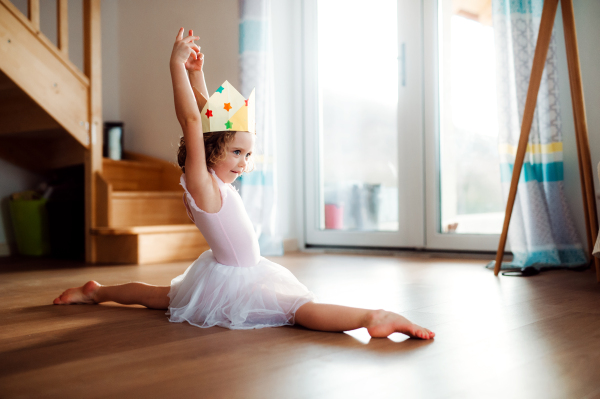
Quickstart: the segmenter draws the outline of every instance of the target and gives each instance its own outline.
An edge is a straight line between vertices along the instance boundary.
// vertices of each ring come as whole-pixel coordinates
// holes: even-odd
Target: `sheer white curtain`
[[[262,255],[283,255],[282,238],[275,236],[275,222],[277,198],[275,160],[275,140],[274,85],[271,29],[271,0],[239,0],[240,19],[239,30],[239,53],[241,94],[248,97],[254,87],[256,90],[256,144],[253,158],[255,165],[254,171],[241,177],[241,195],[248,213],[258,235]]]

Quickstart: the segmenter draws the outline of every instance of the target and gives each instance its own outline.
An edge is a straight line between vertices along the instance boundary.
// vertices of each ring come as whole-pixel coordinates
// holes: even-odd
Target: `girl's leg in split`
[[[69,289],[54,300],[54,304],[60,305],[67,304],[95,304],[103,302],[111,301],[123,304],[139,304],[154,309],[168,309],[169,303],[169,299],[168,294],[171,286],[155,286],[138,282],[109,286],[103,286],[95,281],[90,281],[83,286]]]
[[[310,329],[324,331],[347,331],[363,327],[367,328],[369,334],[373,337],[386,337],[395,332],[399,332],[414,338],[429,339],[433,338],[435,334],[429,330],[418,325],[414,324],[404,317],[395,313],[382,310],[372,310],[325,304],[318,304],[313,302],[309,302],[301,306],[297,311],[295,315],[295,322],[298,324]]]

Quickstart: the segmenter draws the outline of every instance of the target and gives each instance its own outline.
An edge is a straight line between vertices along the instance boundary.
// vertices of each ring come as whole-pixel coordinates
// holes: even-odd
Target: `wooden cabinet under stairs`
[[[128,160],[118,161],[103,159],[103,170],[98,179],[98,206],[100,211],[98,219],[99,226],[91,230],[96,237],[97,253],[97,261],[101,263],[132,263],[141,264],[193,259],[209,248],[206,241],[193,223],[189,220],[182,202],[183,189],[178,185],[180,170],[168,162],[136,154],[127,153]]]

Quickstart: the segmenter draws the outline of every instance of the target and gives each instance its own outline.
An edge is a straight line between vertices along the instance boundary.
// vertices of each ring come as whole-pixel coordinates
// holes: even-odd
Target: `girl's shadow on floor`
[[[17,332],[12,334],[14,338],[8,339],[1,345],[3,349],[0,353],[0,375],[5,376],[58,365],[65,363],[125,352],[128,351],[196,338],[221,332],[223,329],[209,329],[187,328],[181,325],[169,322],[164,310],[155,310],[143,308],[108,304],[95,306],[80,305],[66,306],[48,305],[16,309],[2,314],[8,321],[2,326]],[[34,313],[36,324],[31,320]],[[24,318],[18,315],[29,315]]]
[[[0,375],[7,376],[50,367],[72,362],[91,360],[98,357],[116,355],[133,350],[144,349],[151,351],[166,350],[161,345],[189,340],[195,350],[201,350],[206,341],[202,341],[203,337],[216,334],[228,334],[225,340],[235,347],[252,345],[257,340],[262,343],[277,340],[285,340],[293,348],[298,349],[298,345],[317,345],[329,348],[345,348],[350,351],[373,352],[389,355],[395,353],[412,352],[434,342],[408,338],[402,342],[393,342],[390,338],[359,339],[353,333],[347,334],[312,331],[299,326],[235,331],[220,327],[200,328],[184,323],[170,323],[164,311],[108,303],[101,305],[82,305],[64,306],[48,305],[15,309],[2,314],[7,321],[3,326],[13,331],[12,337],[1,342],[0,363]]]

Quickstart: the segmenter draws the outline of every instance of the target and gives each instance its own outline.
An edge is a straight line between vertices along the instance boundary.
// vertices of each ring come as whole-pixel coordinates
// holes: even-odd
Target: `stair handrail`
[[[69,59],[68,24],[68,0],[57,0],[57,42],[58,46],[54,45],[40,29],[40,13],[39,0],[28,0],[28,9],[27,16],[22,13],[10,0],[0,0],[0,3],[4,5],[8,11],[12,14],[32,33],[37,37],[39,41],[59,59],[75,76],[79,80],[85,85],[89,87],[89,78]]]

